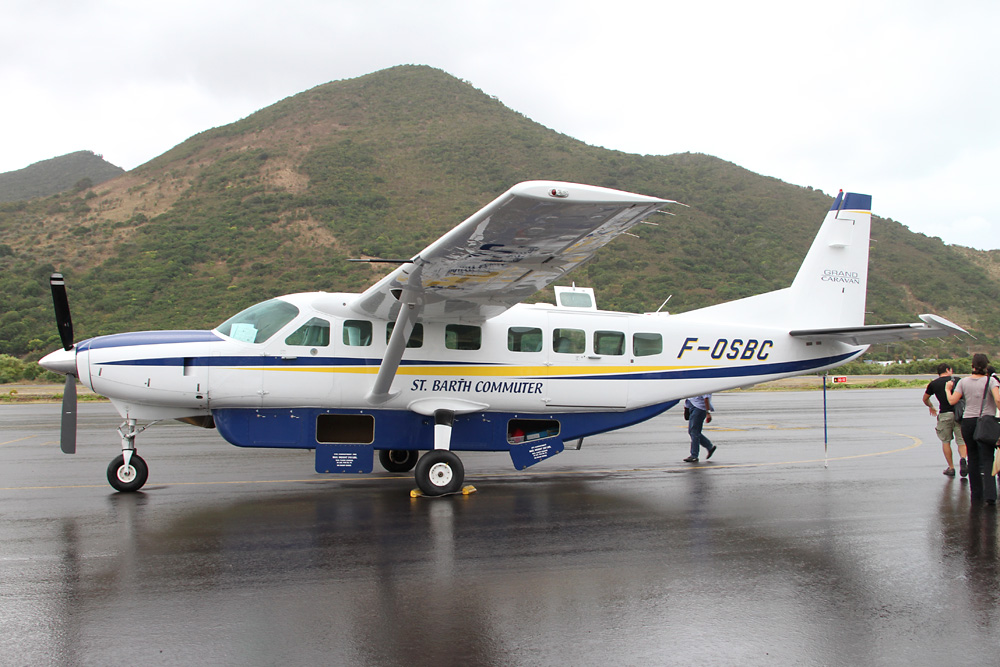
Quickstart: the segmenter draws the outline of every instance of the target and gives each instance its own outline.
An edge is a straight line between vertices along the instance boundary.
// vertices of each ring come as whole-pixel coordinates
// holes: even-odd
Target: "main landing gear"
[[[436,449],[426,452],[417,462],[415,469],[415,479],[418,487],[422,493],[428,496],[437,496],[457,493],[462,490],[464,479],[464,467],[458,456],[449,450]]]
[[[464,481],[464,467],[459,457],[450,450],[450,445],[455,415],[453,411],[441,409],[434,412],[434,449],[421,456],[415,467],[415,480],[420,491],[426,496],[438,496],[456,493],[462,490]]]
[[[420,456],[417,450],[379,450],[379,460],[384,469],[390,472],[406,472],[413,469],[416,483],[420,493],[426,496],[440,496],[463,492],[464,466],[458,456],[450,450],[451,437],[455,414],[449,410],[437,410],[434,414],[434,448]]]
[[[122,442],[122,454],[113,460],[109,465],[107,471],[107,477],[110,484],[114,489],[120,492],[135,492],[142,488],[148,478],[148,468],[144,460],[136,453],[135,444],[135,437],[153,423],[138,429],[136,427],[137,423],[135,419],[127,419],[118,429]]]

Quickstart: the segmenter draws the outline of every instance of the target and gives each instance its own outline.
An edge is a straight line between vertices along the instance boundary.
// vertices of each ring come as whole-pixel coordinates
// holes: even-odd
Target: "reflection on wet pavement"
[[[15,664],[355,664],[359,665],[688,664],[948,664],[997,660],[997,511],[970,505],[966,482],[940,476],[940,450],[918,397],[908,390],[883,390],[871,419],[860,410],[872,392],[844,392],[844,425],[830,446],[843,461],[726,469],[727,464],[814,460],[824,445],[815,423],[815,393],[719,395],[718,467],[676,465],[687,447],[676,414],[589,442],[580,453],[566,452],[528,474],[507,474],[502,457],[467,457],[466,469],[479,494],[435,499],[411,499],[406,475],[224,486],[223,479],[291,479],[308,458],[250,457],[207,440],[192,449],[188,429],[174,429],[144,453],[153,470],[147,492],[123,496],[95,484],[114,449],[98,430],[81,466],[63,463],[55,447],[16,439],[38,427],[0,411],[1,492],[0,655],[16,656]],[[754,429],[766,411],[781,428]],[[31,482],[42,473],[52,488]]]

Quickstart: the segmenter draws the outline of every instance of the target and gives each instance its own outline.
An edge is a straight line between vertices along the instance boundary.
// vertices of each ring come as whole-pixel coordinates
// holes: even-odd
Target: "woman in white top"
[[[997,488],[996,479],[992,474],[992,469],[996,443],[983,443],[975,440],[973,435],[979,415],[995,415],[1000,399],[1000,385],[995,377],[989,377],[987,373],[988,359],[985,354],[977,353],[972,357],[972,375],[962,378],[952,391],[951,385],[946,385],[946,393],[949,403],[954,405],[964,396],[966,403],[961,425],[962,434],[968,448],[970,494],[973,501],[983,500],[988,504],[995,505],[997,500]]]

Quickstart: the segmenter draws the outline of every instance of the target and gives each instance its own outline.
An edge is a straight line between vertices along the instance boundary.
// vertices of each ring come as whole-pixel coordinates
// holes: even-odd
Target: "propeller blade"
[[[68,350],[72,349],[74,343],[73,334],[73,328],[64,278],[62,274],[58,273],[53,273],[50,278],[50,285],[54,303],[57,326],[60,334],[62,344],[64,349]]]
[[[64,389],[62,407],[61,431],[60,446],[63,453],[74,454],[76,450],[77,418],[77,401],[76,376],[72,374],[67,374]]]

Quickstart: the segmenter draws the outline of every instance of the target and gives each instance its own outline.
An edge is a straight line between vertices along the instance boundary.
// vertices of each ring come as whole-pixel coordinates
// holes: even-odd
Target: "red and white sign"
[[[847,377],[845,376],[837,376],[833,378],[833,382],[836,383],[846,383],[847,381]]]

